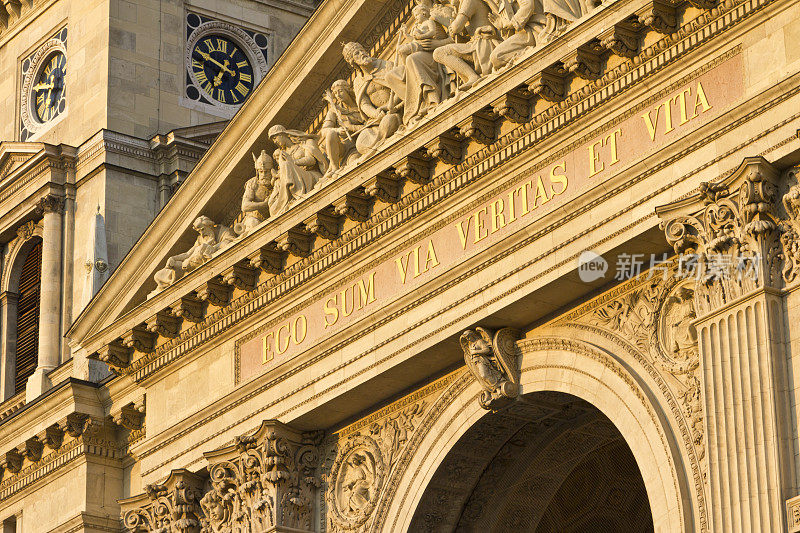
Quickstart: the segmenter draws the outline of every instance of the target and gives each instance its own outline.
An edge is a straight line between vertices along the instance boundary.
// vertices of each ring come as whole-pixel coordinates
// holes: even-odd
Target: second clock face
[[[235,105],[242,103],[252,90],[254,85],[253,76],[253,69],[247,57],[240,47],[228,38],[219,36],[207,36],[199,40],[192,50],[191,56],[192,62],[191,67],[194,75],[203,90],[208,96],[221,103]]]
[[[33,108],[39,121],[48,122],[64,111],[65,105],[65,90],[66,56],[61,52],[55,52],[44,62],[35,79],[35,83],[32,87]]]

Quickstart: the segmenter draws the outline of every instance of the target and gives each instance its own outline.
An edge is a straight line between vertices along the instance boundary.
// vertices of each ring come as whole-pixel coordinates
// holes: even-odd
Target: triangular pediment
[[[624,61],[636,54],[648,28],[640,21],[649,19],[661,34],[670,19],[653,18],[655,2],[640,2],[630,14],[595,1],[555,0],[546,25],[530,23],[540,45],[520,47],[501,56],[487,52],[504,40],[483,24],[466,25],[458,46],[475,46],[469,51],[447,50],[460,57],[472,56],[472,71],[481,71],[476,80],[469,80],[444,64],[446,54],[433,53],[409,35],[424,32],[425,15],[415,22],[411,12],[417,4],[430,5],[429,0],[347,0],[339,3],[324,1],[224,130],[67,333],[76,345],[93,338],[84,348],[93,352],[98,336],[122,336],[143,325],[146,314],[154,315],[208,291],[209,282],[248,285],[240,270],[270,263],[269,249],[303,258],[303,234],[311,234],[318,246],[337,238],[335,217],[359,220],[357,195],[381,199],[392,194],[392,183],[424,183],[432,160],[455,165],[462,156],[462,143],[492,144],[498,120],[514,127],[524,123],[542,124],[557,115],[549,110],[570,106],[568,78],[591,93],[611,54]],[[254,157],[264,151],[271,155],[277,147],[268,132],[279,126],[294,131],[292,143],[306,143],[306,134],[319,134],[326,120],[344,121],[340,110],[332,111],[329,92],[337,79],[349,84],[361,123],[353,131],[356,136],[369,127],[376,132],[385,127],[384,115],[395,113],[400,120],[374,149],[359,152],[356,163],[342,161],[343,170],[278,214],[269,216],[254,231],[236,237],[245,183],[254,176]],[[401,91],[391,77],[395,65],[404,65],[403,80],[413,80],[402,87],[432,87],[441,98],[419,103],[429,96],[405,92],[399,99],[427,112],[409,113],[388,103],[389,112],[378,111],[379,99],[371,100],[376,115],[371,117],[358,100],[370,94],[374,79],[397,96]],[[191,225],[201,215],[218,224],[215,237],[221,242],[202,266],[155,280],[156,273],[171,269],[169,259],[193,250],[198,235]],[[359,43],[372,62],[373,72],[364,71],[350,53],[352,66],[343,59],[343,49],[348,42]],[[475,20],[489,23],[498,7],[489,0],[464,0],[459,6],[473,5]],[[307,157],[323,166],[322,151],[308,149]],[[433,31],[443,43],[448,35],[441,24]],[[504,10],[518,10],[519,1],[502,5]],[[347,133],[358,151],[360,140]],[[437,1],[437,9],[454,9]]]
[[[0,183],[3,182],[45,151],[47,145],[40,143],[6,142],[0,143]]]

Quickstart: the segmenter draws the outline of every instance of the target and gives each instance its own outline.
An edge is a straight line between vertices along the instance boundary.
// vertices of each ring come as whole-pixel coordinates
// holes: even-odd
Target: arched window
[[[35,243],[30,248],[21,269],[19,281],[19,297],[17,307],[16,360],[15,371],[15,392],[19,393],[25,389],[27,380],[35,371],[38,361],[39,313],[40,297],[42,245],[41,240],[37,239]]]

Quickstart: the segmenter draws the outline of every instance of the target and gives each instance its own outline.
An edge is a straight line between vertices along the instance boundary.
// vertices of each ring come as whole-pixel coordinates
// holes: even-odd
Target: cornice
[[[254,411],[230,421],[224,428],[204,435],[204,439],[213,439],[225,434],[251,418],[269,412],[275,419],[290,420],[307,406],[318,402],[341,387],[345,387],[406,352],[423,349],[430,340],[465,323],[472,323],[487,309],[511,298],[519,291],[533,284],[542,283],[572,269],[578,257],[577,253],[561,257],[569,247],[593,234],[632,210],[695,176],[716,166],[800,118],[800,112],[735,146],[714,158],[655,189],[649,194],[612,213],[569,238],[528,259],[517,267],[467,293],[445,306],[372,345],[367,351],[355,354],[324,372],[320,373],[262,404]],[[469,278],[484,272],[493,264],[519,252],[526,246],[542,238],[580,216],[586,210],[580,210],[563,217],[549,219],[533,233],[521,241],[497,254],[486,254],[487,258],[451,279],[443,286],[403,305],[379,321],[357,329],[354,333],[327,346],[313,357],[289,369],[270,374],[257,385],[244,387],[226,399],[224,404],[182,424],[181,430],[166,437],[156,436],[139,452],[141,457],[147,457],[211,422],[222,417],[256,397],[284,382],[323,359],[346,352],[355,340],[374,333],[377,329],[418,306],[421,302],[438,296]],[[651,165],[633,181],[640,182],[683,159],[744,123],[754,119],[785,100],[787,96],[781,95],[747,113],[725,129],[696,140],[676,153]],[[514,286],[477,306],[463,307],[467,302],[516,276],[533,265],[543,263],[549,256],[560,257],[554,263]],[[622,235],[645,224],[657,226],[657,216],[653,213],[591,242],[584,242],[581,249],[603,250]],[[368,357],[402,339],[421,327],[432,323],[439,324],[436,328],[404,344],[402,348],[388,353],[357,371],[342,372],[358,361]],[[146,476],[186,456],[196,447],[191,444],[142,472]],[[275,408],[304,391],[314,388],[337,373],[344,377],[276,412]],[[602,195],[596,202],[601,202],[624,193],[632,182],[628,180]],[[457,319],[443,322],[447,314],[457,308],[461,310]],[[770,151],[787,143],[782,139],[778,144],[766,150]],[[732,166],[719,177],[724,177],[736,169]],[[800,94],[799,86],[792,94]]]
[[[621,94],[644,76],[649,76],[693,50],[715,35],[708,30],[713,27],[718,33],[727,28],[714,19],[722,18],[718,12],[717,17],[710,15],[691,21],[673,37],[666,37],[643,52],[643,56],[651,59],[640,61],[634,70],[628,71],[625,64],[610,72],[597,84],[567,98],[564,105],[551,108],[530,123],[522,125],[466,161],[449,169],[425,186],[416,190],[369,221],[318,250],[309,258],[294,265],[295,271],[287,271],[263,284],[252,293],[239,298],[207,319],[159,347],[154,354],[144,358],[132,368],[140,379],[176,357],[172,354],[196,347],[199,338],[206,342],[218,334],[222,329],[218,322],[224,319],[227,325],[240,320],[298,285],[302,281],[315,275],[326,266],[338,261],[404,222],[421,210],[423,205],[431,206],[432,200],[423,196],[430,195],[437,202],[478,178],[478,169],[484,173],[499,164],[499,158],[493,155],[501,151],[508,157],[513,157],[527,146],[560,129],[595,108]],[[224,257],[231,263],[231,254],[246,255],[253,253],[244,243],[251,243],[281,222],[280,217],[239,245],[203,266],[148,302],[147,309],[163,306],[197,284],[196,280],[218,271]],[[121,336],[124,329],[132,327],[130,319],[118,321],[113,331],[104,332],[104,336]],[[660,98],[671,89],[667,88],[652,96],[651,101]],[[95,348],[92,340],[83,346],[92,352]],[[715,60],[722,61],[737,51],[733,50]],[[594,130],[581,140],[599,133]],[[184,344],[184,349],[174,348],[180,343]],[[560,150],[550,157],[555,158],[561,154]],[[327,255],[333,260],[320,260]],[[713,63],[702,68],[710,69]],[[136,316],[135,309],[129,316]],[[142,373],[145,364],[149,368]]]

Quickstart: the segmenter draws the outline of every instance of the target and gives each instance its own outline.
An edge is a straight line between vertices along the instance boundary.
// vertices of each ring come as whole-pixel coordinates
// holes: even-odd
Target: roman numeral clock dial
[[[253,68],[247,57],[240,47],[228,38],[217,36],[209,36],[199,40],[191,51],[191,69],[200,87],[209,97],[218,102],[230,105],[237,105],[243,102],[253,89],[254,85]]]
[[[64,111],[65,105],[64,97],[65,91],[66,57],[62,52],[56,52],[46,59],[31,89],[34,109],[37,119],[42,123],[50,121]]]

